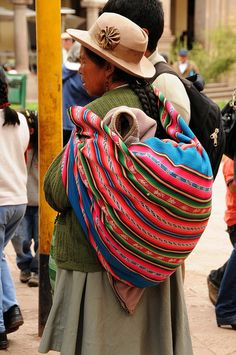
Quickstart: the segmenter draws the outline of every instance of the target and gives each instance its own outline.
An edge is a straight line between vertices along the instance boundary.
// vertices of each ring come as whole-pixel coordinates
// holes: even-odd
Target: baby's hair
[[[30,143],[34,151],[34,154],[38,154],[38,115],[37,111],[25,109],[20,111],[26,118],[28,125],[29,129],[33,128],[32,129],[34,130],[32,134],[30,134]]]

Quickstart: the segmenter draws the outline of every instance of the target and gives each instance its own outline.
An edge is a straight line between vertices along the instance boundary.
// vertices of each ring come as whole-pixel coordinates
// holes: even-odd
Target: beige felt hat
[[[63,32],[61,35],[61,39],[71,39],[71,37],[67,32]]]
[[[151,62],[144,56],[147,47],[148,37],[146,33],[137,25],[125,17],[114,13],[103,13],[96,21],[92,27],[88,31],[73,29],[67,29],[67,33],[84,46],[124,71],[138,77],[147,78],[153,77],[155,73],[155,69]]]

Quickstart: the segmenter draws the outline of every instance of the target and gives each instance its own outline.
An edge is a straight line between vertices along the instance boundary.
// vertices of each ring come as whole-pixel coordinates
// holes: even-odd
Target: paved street
[[[236,355],[236,332],[230,329],[217,328],[215,317],[214,308],[208,297],[208,291],[206,281],[207,276],[211,270],[220,266],[226,261],[231,252],[232,248],[228,235],[225,231],[225,225],[223,218],[225,207],[225,186],[221,170],[217,176],[214,186],[213,203],[213,211],[207,229],[193,252],[186,261],[186,277],[185,281],[186,299],[188,309],[191,332],[194,351],[194,355]]]
[[[194,355],[236,355],[236,332],[230,329],[222,329],[217,327],[215,320],[214,308],[208,298],[208,294],[206,278],[210,270],[224,263],[232,249],[225,228],[223,217],[225,205],[225,190],[223,178],[220,170],[214,185],[214,189],[213,212],[208,227],[194,251],[187,260],[186,265],[185,290],[193,345],[194,349]],[[16,332],[9,334],[10,346],[7,351],[1,351],[1,354],[14,355],[34,355],[38,354],[39,337],[37,336],[38,330],[38,288],[30,288],[26,285],[22,284],[18,281],[19,274],[15,264],[15,256],[10,243],[7,249],[7,253],[15,281],[17,291],[17,295],[23,314],[25,321],[24,325]],[[59,354],[55,352],[49,352],[50,355]]]

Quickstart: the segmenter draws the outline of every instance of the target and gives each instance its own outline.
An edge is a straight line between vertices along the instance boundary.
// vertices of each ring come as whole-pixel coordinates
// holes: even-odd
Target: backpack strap
[[[197,89],[199,91],[203,91],[205,84],[205,83],[201,75],[199,74],[195,74],[192,76],[185,78],[180,77],[177,73],[168,63],[164,62],[159,62],[154,65],[156,70],[156,71],[155,75],[151,78],[149,82],[152,83],[155,81],[158,76],[164,73],[166,73],[174,75],[178,77],[185,87],[191,87],[191,85],[194,85]]]
[[[159,75],[163,74],[164,73],[169,73],[177,76],[178,78],[178,74],[172,69],[168,63],[164,62],[157,62],[154,66],[156,70],[156,72],[154,76],[150,79],[150,83],[153,83]]]

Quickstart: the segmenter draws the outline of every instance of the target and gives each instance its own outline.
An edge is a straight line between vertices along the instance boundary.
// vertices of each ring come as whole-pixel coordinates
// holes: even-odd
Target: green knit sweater
[[[61,161],[63,150],[51,164],[45,176],[44,183],[44,189],[46,200],[52,208],[58,212],[54,228],[54,232],[55,244],[53,250],[53,256],[56,262],[57,266],[63,269],[74,270],[85,272],[95,272],[102,269],[94,250],[87,240],[81,227],[74,213],[67,196],[62,182],[61,171]],[[104,117],[110,109],[123,105],[131,107],[141,108],[141,104],[135,93],[128,87],[122,87],[105,93],[102,97],[95,100],[86,106],[100,117]]]

